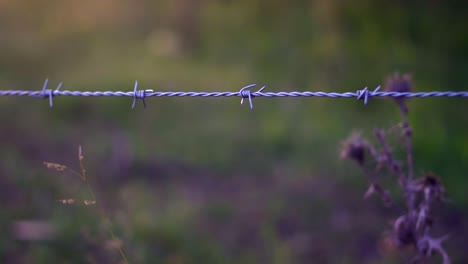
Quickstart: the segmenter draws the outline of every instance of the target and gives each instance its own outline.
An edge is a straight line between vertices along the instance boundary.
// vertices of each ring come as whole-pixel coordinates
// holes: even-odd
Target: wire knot
[[[134,89],[133,94],[134,92],[134,99],[132,105],[132,109],[134,109],[137,99],[142,99],[143,104],[144,108],[146,108],[146,104],[145,99],[147,91],[148,92],[153,92],[153,90],[138,90],[138,81],[135,81]]]
[[[241,98],[241,105],[243,105],[244,99],[249,99],[250,109],[253,110],[253,103],[252,98],[254,98],[255,97],[249,89],[256,86],[256,84],[252,84],[244,87],[239,91],[239,95]],[[264,86],[254,93],[256,93],[260,92],[266,88],[266,86]]]
[[[64,82],[60,82],[55,90],[49,89],[47,89],[48,81],[48,79],[46,79],[44,83],[43,88],[40,95],[38,96],[41,98],[49,98],[49,104],[52,109],[53,105],[53,98],[55,95],[54,93],[59,91],[63,83]]]
[[[368,101],[368,99],[376,94],[381,87],[382,86],[378,86],[374,91],[369,92],[368,87],[366,87],[362,90],[358,90],[356,93],[357,100],[361,100],[362,99],[364,100],[364,104],[367,105]]]

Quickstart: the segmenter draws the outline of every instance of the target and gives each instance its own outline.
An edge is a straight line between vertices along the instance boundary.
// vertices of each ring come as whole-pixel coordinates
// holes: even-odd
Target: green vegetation
[[[131,98],[56,98],[51,110],[47,101],[32,98],[0,97],[0,197],[3,205],[0,220],[0,263],[114,263],[121,258],[96,211],[87,206],[67,206],[56,201],[80,190],[80,178],[60,177],[43,168],[43,161],[65,164],[79,171],[76,154],[78,144],[85,150],[90,180],[130,263],[380,263],[400,261],[399,256],[387,256],[379,251],[382,228],[393,214],[385,210],[378,199],[362,201],[366,181],[352,165],[338,159],[340,142],[354,130],[366,133],[377,127],[390,128],[400,121],[398,109],[390,101],[372,98],[367,106],[352,99],[299,98],[277,99],[254,98],[255,110],[239,105],[239,98],[148,98],[146,110],[139,103],[133,111]],[[193,1],[189,0],[121,2],[105,1],[7,1],[0,3],[0,89],[39,90],[47,77],[52,85],[64,82],[62,90],[132,90],[136,78],[141,88],[168,91],[236,91],[250,83],[268,86],[266,91],[353,91],[382,84],[387,76],[397,71],[411,73],[415,91],[446,90],[465,90],[468,82],[468,32],[466,28],[467,3],[434,1],[429,2],[317,1]],[[468,119],[466,98],[433,98],[408,100],[413,136],[415,176],[431,170],[440,177],[452,202],[440,209],[441,233],[452,233],[446,248],[454,263],[468,262],[463,237],[468,234],[465,190],[468,185]],[[36,240],[18,238],[12,226],[21,221],[44,222],[54,227],[54,237]],[[395,155],[404,151],[395,144]]]

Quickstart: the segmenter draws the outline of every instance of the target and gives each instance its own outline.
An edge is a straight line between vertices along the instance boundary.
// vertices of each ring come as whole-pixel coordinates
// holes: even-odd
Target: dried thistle
[[[363,166],[365,162],[366,156],[366,152],[368,148],[369,144],[363,139],[362,138],[359,133],[353,133],[351,136],[342,143],[342,149],[340,153],[340,157],[343,159],[348,159],[356,161],[360,166]]]
[[[447,235],[437,238],[430,237],[432,236],[425,235],[419,240],[417,245],[418,249],[422,256],[418,258],[425,259],[426,259],[434,255],[435,252],[437,252],[442,256],[443,260],[443,264],[450,264],[451,262],[449,256],[441,244],[450,237]]]
[[[388,77],[384,85],[385,89],[385,91],[389,92],[393,92],[402,93],[411,92],[412,88],[412,80],[411,75],[405,73],[402,77],[399,73],[396,73],[389,77]],[[405,114],[408,113],[408,108],[407,108],[403,97],[393,97],[393,98],[397,103],[400,107],[400,108]]]
[[[355,133],[351,137],[344,141],[340,157],[356,161],[363,173],[369,180],[369,186],[363,198],[376,194],[381,196],[386,204],[394,205],[400,212],[399,217],[392,221],[392,229],[385,232],[385,235],[381,241],[381,249],[386,252],[405,251],[413,256],[412,263],[426,263],[435,252],[442,256],[444,264],[450,263],[450,258],[441,243],[449,236],[444,236],[440,238],[433,238],[430,234],[434,221],[432,214],[432,202],[444,200],[445,188],[439,177],[431,173],[427,173],[418,179],[414,179],[413,166],[412,130],[408,120],[408,109],[404,97],[393,97],[398,105],[403,119],[399,127],[401,131],[401,142],[405,147],[407,159],[407,172],[404,167],[394,156],[386,137],[386,132],[381,129],[375,129],[374,133],[380,145],[380,150],[376,151],[372,145]],[[384,165],[389,168],[390,172],[395,175],[403,192],[403,196],[407,205],[407,209],[401,209],[392,200],[389,193],[378,183],[376,175]],[[386,79],[385,85],[386,92],[404,93],[411,92],[412,87],[410,74],[403,75],[395,74]],[[375,159],[377,166],[373,170],[364,165],[366,161],[366,151]],[[393,133],[396,126],[388,132]]]
[[[412,245],[415,245],[417,240],[416,235],[414,231],[414,225],[412,219],[412,218],[407,215],[403,215],[399,217],[394,221],[393,229],[396,241],[397,241],[397,245],[400,247],[404,247]]]
[[[438,176],[434,175],[433,173],[429,172],[425,176],[410,183],[410,187],[412,191],[423,194],[426,201],[434,200],[438,201],[442,200],[445,194],[445,188]]]
[[[405,74],[402,76],[398,73],[396,73],[392,76],[387,78],[385,85],[385,90],[388,92],[395,92],[402,93],[411,92],[411,80],[412,78],[410,74]]]
[[[423,205],[419,210],[418,216],[417,217],[416,230],[423,230],[427,228],[432,226],[433,222],[433,220],[431,216],[430,215],[430,211],[429,206]]]

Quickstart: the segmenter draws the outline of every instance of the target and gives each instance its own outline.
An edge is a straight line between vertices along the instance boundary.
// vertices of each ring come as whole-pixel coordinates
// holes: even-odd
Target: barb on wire
[[[46,79],[44,83],[43,87],[39,95],[33,94],[30,95],[34,97],[45,98],[49,98],[49,104],[52,109],[53,105],[53,98],[55,93],[59,91],[63,83],[64,82],[60,82],[57,87],[53,92],[52,89],[47,89],[48,81],[48,79]]]
[[[132,109],[134,109],[137,99],[142,99],[143,104],[144,108],[146,108],[146,104],[145,99],[147,91],[148,92],[153,92],[153,90],[148,90],[150,89],[144,90],[137,90],[138,85],[138,81],[136,80],[135,82],[133,94],[134,94],[134,99],[132,105]]]
[[[146,109],[145,97],[241,97],[241,106],[245,99],[249,99],[250,109],[253,110],[253,97],[317,97],[340,98],[355,98],[364,100],[365,106],[371,97],[377,97],[412,98],[441,97],[468,97],[468,91],[463,91],[457,92],[449,91],[443,92],[439,91],[425,92],[380,92],[380,85],[374,91],[369,91],[367,87],[361,90],[354,92],[346,92],[342,93],[332,92],[319,92],[305,91],[301,92],[297,91],[287,92],[262,92],[267,87],[264,86],[253,93],[250,89],[256,86],[256,84],[246,85],[237,92],[185,92],[181,91],[177,92],[155,92],[152,90],[138,90],[138,81],[135,81],[134,90],[129,92],[117,91],[74,91],[60,90],[62,83],[59,84],[55,90],[47,89],[48,80],[46,80],[41,91],[12,90],[0,90],[0,96],[28,96],[40,98],[49,98],[49,106],[53,107],[53,97],[58,96],[81,96],[86,97],[109,96],[121,96],[133,97],[132,109],[135,107],[137,99],[141,99]]]
[[[375,95],[381,87],[382,86],[378,86],[374,91],[370,92],[368,91],[368,87],[366,87],[362,90],[359,90],[356,92],[357,100],[363,99],[364,100],[364,104],[367,105],[369,97],[375,96]]]
[[[251,91],[249,89],[256,86],[256,84],[252,84],[244,87],[239,91],[239,96],[241,97],[241,101],[240,104],[243,105],[244,99],[247,98],[249,99],[250,109],[253,110],[253,105],[252,98],[256,97],[254,96],[256,95],[252,95]],[[265,86],[264,86],[257,91],[254,93],[259,93],[267,87]]]

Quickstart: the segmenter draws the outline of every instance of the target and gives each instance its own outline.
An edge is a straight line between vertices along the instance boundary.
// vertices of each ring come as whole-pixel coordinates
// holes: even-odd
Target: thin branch
[[[395,174],[398,177],[400,185],[406,188],[407,184],[407,180],[400,165],[399,165],[393,157],[391,150],[387,143],[385,136],[382,130],[378,129],[375,129],[374,132],[380,143],[383,149],[384,154],[386,158],[386,160],[390,168]]]

